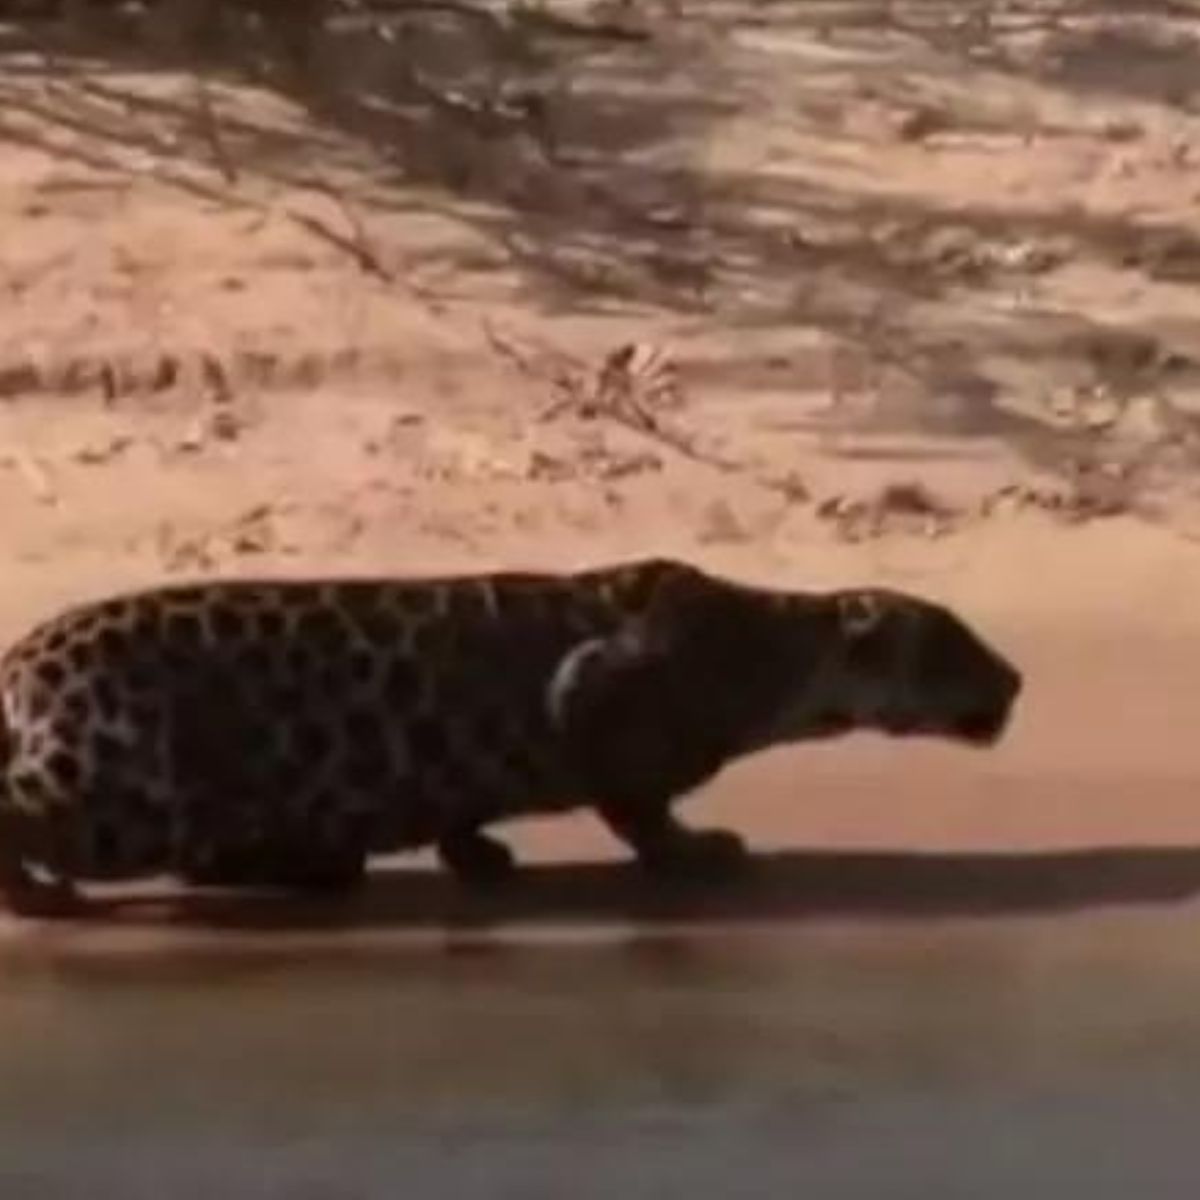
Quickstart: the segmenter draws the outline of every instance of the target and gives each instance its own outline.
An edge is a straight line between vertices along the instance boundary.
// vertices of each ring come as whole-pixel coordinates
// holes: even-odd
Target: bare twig
[[[230,187],[236,186],[239,181],[239,174],[226,145],[209,86],[203,78],[197,75],[193,80],[199,128],[202,136],[208,145],[214,162],[226,185]]]
[[[581,381],[586,369],[580,361],[548,348],[540,348],[537,359],[524,351],[513,341],[502,336],[490,321],[484,318],[482,322],[484,334],[493,350],[513,365],[518,372],[528,378],[550,384],[552,392],[560,397],[549,410],[540,416],[541,420],[553,419],[559,410],[575,406],[578,402],[578,394],[582,386]]]
[[[20,473],[38,502],[50,506],[57,505],[59,497],[49,466],[43,459],[26,448],[20,447],[5,455],[2,461]]]
[[[351,230],[351,236],[340,233],[319,218],[291,209],[286,210],[288,217],[308,232],[352,257],[363,272],[390,283],[394,280],[393,273],[384,263],[372,245],[370,237],[362,218],[345,197],[336,189],[328,184],[313,184],[314,189],[331,199],[337,204]]]

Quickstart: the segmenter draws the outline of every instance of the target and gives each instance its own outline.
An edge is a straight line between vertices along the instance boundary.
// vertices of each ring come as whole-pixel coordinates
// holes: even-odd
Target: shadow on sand
[[[636,924],[764,923],[826,917],[903,918],[989,917],[1064,913],[1109,905],[1139,905],[1183,902],[1200,893],[1200,848],[1142,846],[1031,853],[953,853],[790,851],[760,855],[744,879],[709,887],[652,884],[629,865],[579,864],[528,867],[508,888],[490,894],[468,893],[436,870],[377,869],[367,887],[352,897],[322,901],[255,893],[196,892],[181,894],[164,890],[134,898],[102,898],[95,912],[103,920],[179,928],[259,931],[488,929],[513,924],[549,929],[611,922]]]

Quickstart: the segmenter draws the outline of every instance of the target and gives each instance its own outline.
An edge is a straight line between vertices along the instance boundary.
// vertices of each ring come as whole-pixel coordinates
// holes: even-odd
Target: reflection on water
[[[697,1195],[776,1195],[793,1184],[816,1196],[1008,1197],[1039,1184],[1079,1182],[1093,1196],[1128,1197],[1153,1182],[1156,1196],[1191,1196],[1190,1132],[1200,1100],[1200,945],[1194,919],[1178,915],[1013,922],[831,924],[801,929],[570,943],[380,944],[354,951],[330,938],[287,954],[158,952],[138,957],[29,952],[9,956],[0,995],[0,1196],[9,1197],[393,1196],[662,1195],[664,1187],[693,1186]]]

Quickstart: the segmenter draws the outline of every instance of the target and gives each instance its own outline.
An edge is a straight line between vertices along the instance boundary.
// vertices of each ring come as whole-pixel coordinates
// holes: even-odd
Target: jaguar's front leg
[[[609,638],[584,641],[563,657],[548,688],[548,707],[577,795],[588,797],[612,832],[632,849],[642,867],[657,877],[708,881],[732,875],[747,863],[748,853],[740,836],[725,830],[691,830],[680,823],[672,814],[672,804],[712,779],[735,754],[743,738],[739,710],[725,711],[708,702],[706,679],[720,678],[721,658],[713,665],[709,656],[725,635],[720,625],[677,626],[668,610],[658,622],[632,620]]]
[[[627,802],[617,805],[603,803],[597,806],[602,819],[613,833],[632,849],[640,866],[654,877],[702,882],[721,880],[738,875],[748,864],[749,854],[744,840],[736,833],[722,829],[692,830],[679,822],[667,804],[635,805]]]

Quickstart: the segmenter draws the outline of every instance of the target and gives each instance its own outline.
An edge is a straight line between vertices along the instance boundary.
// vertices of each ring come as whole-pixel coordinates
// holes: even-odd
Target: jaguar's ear
[[[885,607],[881,599],[877,594],[867,591],[851,591],[838,594],[836,600],[839,628],[846,637],[854,639],[866,636],[877,629],[884,616]]]

